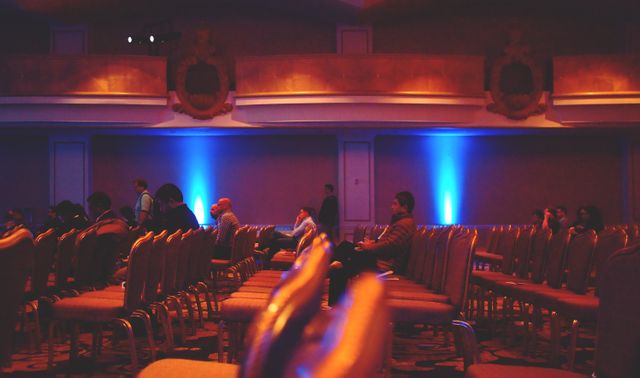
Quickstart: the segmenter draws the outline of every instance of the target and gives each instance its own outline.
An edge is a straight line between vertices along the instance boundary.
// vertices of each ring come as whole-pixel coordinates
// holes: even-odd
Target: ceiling
[[[332,0],[144,0],[0,0],[0,12],[25,13],[64,21],[83,22],[114,17],[122,17],[140,14],[150,14],[157,16],[198,14],[204,11],[224,11],[232,9],[238,11],[246,11],[251,13],[272,12],[317,18],[339,22],[370,22],[392,20],[403,17],[420,15],[473,14],[505,14],[524,15],[532,13],[546,15],[562,14],[575,15],[589,14],[599,17],[632,17],[640,19],[640,0],[539,0],[535,1],[521,0]]]

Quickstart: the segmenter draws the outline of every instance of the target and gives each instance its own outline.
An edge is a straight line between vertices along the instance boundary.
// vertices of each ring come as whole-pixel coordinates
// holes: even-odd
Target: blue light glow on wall
[[[426,137],[426,148],[428,159],[428,165],[430,172],[430,180],[432,187],[436,222],[442,224],[455,224],[461,222],[462,201],[464,184],[466,145],[466,137],[454,134],[440,134]]]
[[[212,151],[214,138],[202,136],[186,136],[181,138],[182,152],[182,172],[181,187],[184,197],[184,201],[187,205],[194,213],[200,224],[208,224],[212,223],[208,210],[209,206],[215,198],[215,179],[212,167]]]

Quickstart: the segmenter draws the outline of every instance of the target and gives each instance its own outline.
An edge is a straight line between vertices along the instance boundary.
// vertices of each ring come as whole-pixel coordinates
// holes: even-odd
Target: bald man
[[[216,242],[215,257],[219,259],[230,259],[234,235],[240,226],[238,219],[232,211],[232,204],[230,198],[219,198],[217,205],[218,221],[218,236]]]

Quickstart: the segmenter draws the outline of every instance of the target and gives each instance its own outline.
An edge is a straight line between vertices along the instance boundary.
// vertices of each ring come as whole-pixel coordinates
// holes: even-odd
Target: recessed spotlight
[[[155,39],[154,35],[150,35],[149,38],[149,40],[152,44],[155,40]]]
[[[133,42],[133,38],[132,36],[128,36],[127,39],[128,43],[132,43]]]

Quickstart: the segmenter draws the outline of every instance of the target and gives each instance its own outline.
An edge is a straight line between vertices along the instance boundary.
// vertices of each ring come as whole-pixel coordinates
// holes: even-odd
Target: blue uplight
[[[215,179],[211,165],[211,152],[214,147],[212,145],[213,138],[202,136],[186,136],[181,138],[182,150],[182,174],[181,186],[184,197],[184,201],[193,211],[197,219],[200,224],[210,224],[211,220],[208,211],[204,211],[215,197]]]
[[[444,224],[453,224],[461,222],[460,215],[462,207],[462,193],[464,185],[465,151],[466,145],[464,136],[450,135],[445,135],[426,136],[426,147],[429,159],[428,164],[430,171],[430,179],[432,186],[434,198],[435,219],[437,223]]]

